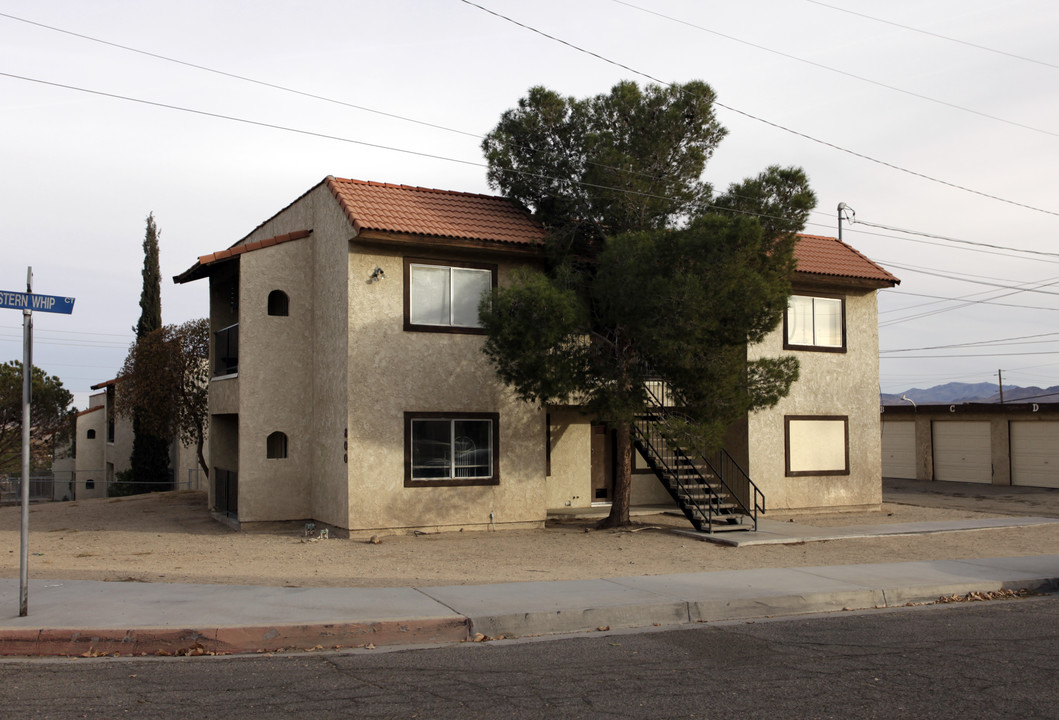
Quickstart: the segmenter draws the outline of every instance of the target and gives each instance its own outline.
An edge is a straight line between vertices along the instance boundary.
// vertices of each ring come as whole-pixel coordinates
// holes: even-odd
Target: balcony
[[[214,355],[215,359],[214,376],[232,375],[238,373],[238,322],[214,333]]]

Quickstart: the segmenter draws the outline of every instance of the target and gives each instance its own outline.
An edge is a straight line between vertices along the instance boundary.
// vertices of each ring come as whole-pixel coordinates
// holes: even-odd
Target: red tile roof
[[[328,177],[325,181],[357,232],[372,231],[533,246],[543,243],[545,232],[524,208],[502,197]]]
[[[308,237],[312,232],[311,230],[301,230],[266,239],[234,246],[229,249],[198,257],[199,265],[205,265],[265,247],[283,243]]]
[[[84,410],[77,413],[75,417],[80,417],[91,413],[97,411],[102,410],[106,407],[103,405],[97,405]]]
[[[324,180],[357,234],[371,231],[483,243],[495,243],[514,248],[537,250],[543,246],[545,231],[525,209],[502,197],[329,177]],[[300,230],[264,240],[234,245],[228,249],[201,256],[195,265],[173,279],[177,284],[206,277],[205,266],[265,247],[308,237],[312,230]]]
[[[90,389],[96,390],[114,385],[120,382],[125,378],[120,376],[119,377],[112,379],[90,386]]]
[[[861,280],[875,281],[892,287],[899,284],[900,280],[850,246],[835,238],[811,235],[799,234],[794,253],[799,273],[822,275]]]
[[[499,244],[526,249],[543,246],[545,231],[525,209],[503,197],[338,178],[329,175],[324,181],[358,234],[376,232]],[[850,246],[834,238],[800,234],[794,251],[798,273],[846,278],[893,286],[901,281]],[[299,230],[263,240],[235,245],[228,249],[199,257],[196,265],[175,278],[175,282],[185,282],[206,276],[205,266],[262,248],[309,237],[313,230]]]

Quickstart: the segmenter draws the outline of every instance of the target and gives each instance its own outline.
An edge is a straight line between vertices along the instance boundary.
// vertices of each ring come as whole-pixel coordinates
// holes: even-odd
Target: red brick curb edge
[[[464,642],[470,639],[471,621],[464,617],[392,621],[294,625],[245,626],[204,629],[143,628],[127,629],[0,629],[0,656],[74,657],[133,656],[192,656],[351,648],[377,646]]]

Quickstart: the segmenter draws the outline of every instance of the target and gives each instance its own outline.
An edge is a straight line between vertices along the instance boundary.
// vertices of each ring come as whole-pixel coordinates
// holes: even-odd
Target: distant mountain
[[[913,388],[901,393],[892,394],[882,393],[880,397],[882,405],[892,405],[907,404],[901,397],[906,396],[917,404],[1000,403],[1000,394],[995,383],[979,383],[975,384],[952,382],[925,389]],[[1011,385],[1003,388],[1004,402],[1031,402],[1044,403],[1059,402],[1059,385],[1047,388],[1033,387],[1022,387]]]

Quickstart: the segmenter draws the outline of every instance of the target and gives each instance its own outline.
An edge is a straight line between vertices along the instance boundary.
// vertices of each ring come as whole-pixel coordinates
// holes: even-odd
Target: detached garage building
[[[1059,488],[1059,404],[1028,403],[994,404],[971,403],[955,405],[885,406],[882,413],[882,469],[884,477],[1006,485],[1017,485]]]

